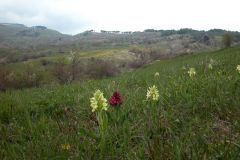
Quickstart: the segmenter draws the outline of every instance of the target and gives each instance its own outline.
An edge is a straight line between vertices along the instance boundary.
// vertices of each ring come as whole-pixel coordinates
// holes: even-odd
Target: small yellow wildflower
[[[91,98],[90,99],[90,104],[91,102],[90,106],[92,107],[92,112],[93,112],[99,109],[100,110],[105,110],[109,109],[107,107],[107,101],[104,97],[102,92],[100,90],[96,90],[93,97]]]
[[[208,64],[208,69],[212,70],[213,68],[212,64]]]
[[[70,150],[70,145],[68,144],[62,144],[61,147],[62,150]]]
[[[154,76],[157,77],[160,75],[159,72],[156,72]]]
[[[183,70],[186,70],[186,67],[184,66],[183,65],[181,69]]]
[[[158,101],[159,97],[159,93],[157,88],[154,84],[151,88],[150,86],[149,89],[147,91],[147,100],[154,101]]]
[[[192,77],[195,75],[196,75],[196,73],[195,68],[190,68],[188,72],[189,76]]]
[[[211,57],[210,62],[210,64],[214,64],[215,62]]]
[[[237,65],[236,69],[240,74],[240,65]]]

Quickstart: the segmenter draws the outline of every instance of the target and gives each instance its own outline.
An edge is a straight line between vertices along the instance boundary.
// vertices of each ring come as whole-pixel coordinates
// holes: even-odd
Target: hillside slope
[[[182,43],[192,43],[196,42],[200,43],[204,45],[219,45],[219,39],[227,31],[220,29],[214,29],[207,31],[200,31],[186,28],[178,30],[159,30],[147,29],[142,32],[128,32],[110,31],[94,32],[93,30],[80,33],[73,36],[60,33],[60,32],[50,29],[44,26],[38,26],[28,27],[22,24],[0,23],[0,49],[3,48],[33,49],[37,49],[48,48],[52,46],[79,46],[78,50],[79,49],[85,49],[91,47],[97,48],[122,46],[126,46],[136,44],[153,44],[162,41],[173,40],[178,39],[176,40],[187,39]],[[240,38],[240,33],[238,32],[229,31],[234,37],[234,42],[239,42]]]
[[[205,51],[211,51],[223,48],[222,37],[227,31],[220,29],[214,29],[207,31],[200,31],[191,29],[169,30],[158,30],[148,29],[142,32],[129,32],[109,31],[95,32],[92,30],[81,33],[73,36],[71,35],[66,35],[54,30],[41,26],[28,27],[21,24],[0,23],[0,65],[3,64],[25,61],[32,59],[36,59],[55,55],[56,56],[62,55],[69,56],[70,51],[80,52],[109,49],[118,49],[120,48],[127,49],[131,52],[134,50],[143,53],[151,54],[154,58],[173,57],[180,54],[193,53]],[[233,35],[233,45],[239,44],[240,40],[240,33],[238,32],[229,31],[230,34]]]
[[[240,73],[235,69],[240,61],[240,46],[209,53],[204,53],[178,57],[173,59],[157,61],[141,69],[123,74],[114,78],[98,80],[92,80],[78,84],[59,86],[47,86],[43,88],[37,88],[14,91],[8,91],[0,94],[1,101],[0,106],[0,159],[120,159],[239,159],[240,132]],[[89,100],[97,88],[103,91],[105,97],[110,97],[113,91],[118,90],[123,97],[123,103],[119,109],[110,106],[107,111],[108,123],[104,137],[106,138],[103,144],[95,113],[92,113]],[[145,100],[147,88],[155,84],[159,90],[160,97],[158,103],[150,104]],[[189,78],[188,71],[193,66],[197,72],[195,76]],[[154,76],[157,71],[160,76]],[[212,69],[208,67],[212,64]]]
[[[21,24],[0,23],[0,48],[15,48],[24,49],[31,48],[48,47],[52,45],[56,45],[58,41],[69,40],[69,36],[70,38],[72,36],[61,34],[60,32],[53,30],[47,28],[43,26],[38,26],[28,27]]]

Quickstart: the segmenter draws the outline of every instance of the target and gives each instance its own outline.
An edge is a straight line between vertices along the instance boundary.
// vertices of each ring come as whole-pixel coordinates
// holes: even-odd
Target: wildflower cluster
[[[213,68],[213,64],[214,66],[215,62],[211,57],[210,60],[207,66],[208,69],[212,70]]]
[[[101,138],[100,139],[100,149],[103,150],[103,149],[106,144],[106,137],[108,133],[108,114],[105,113],[107,112],[101,112],[108,110],[108,106],[121,106],[123,102],[123,99],[121,95],[118,91],[113,92],[113,93],[108,100],[104,97],[103,92],[99,91],[101,90],[96,90],[91,99],[90,97],[90,105],[92,109],[92,113],[96,111],[96,116],[98,121],[100,134]],[[148,103],[148,105],[153,106],[159,101],[159,91],[156,85],[152,85],[154,86],[150,86],[147,90],[146,99]],[[151,108],[149,114],[153,116],[149,119],[153,122],[153,121],[156,122],[157,117],[156,113],[158,108],[154,107],[149,107]],[[118,123],[121,116],[121,111],[120,107],[115,107],[116,109],[114,110],[115,116],[113,116],[112,120],[116,120]],[[188,72],[187,72],[191,78],[196,75],[196,71],[195,68],[189,68]],[[68,150],[70,149],[70,145],[66,144],[65,144],[60,147],[64,150]],[[209,63],[207,67],[212,70],[213,68],[212,63]],[[236,69],[240,74],[240,65],[237,65]],[[158,77],[159,76],[159,72],[156,72],[153,76]],[[185,65],[184,67],[184,71],[186,69]],[[150,128],[152,127],[151,125]]]
[[[61,147],[62,150],[70,150],[70,145],[68,144],[62,144]]]
[[[212,64],[210,64],[212,63],[208,64],[208,69],[212,70],[213,68]]]
[[[92,104],[90,104],[92,108],[92,112],[95,112],[97,110],[105,110],[109,109],[107,107],[107,101],[104,97],[102,92],[100,90],[96,90],[93,97],[90,99],[90,103]]]
[[[157,88],[154,84],[153,86],[148,88],[147,93],[147,100],[152,101],[158,101],[159,97],[159,93]]]
[[[114,92],[112,96],[110,97],[108,101],[111,106],[120,106],[122,103],[123,102],[122,97],[119,92],[115,91],[117,92]]]
[[[196,71],[195,68],[190,68],[188,72],[189,76],[192,77],[196,75]]]
[[[159,72],[156,72],[154,76],[157,77],[160,75]]]
[[[237,65],[236,69],[240,74],[240,65]]]
[[[184,66],[181,67],[182,70],[186,70],[187,68]]]

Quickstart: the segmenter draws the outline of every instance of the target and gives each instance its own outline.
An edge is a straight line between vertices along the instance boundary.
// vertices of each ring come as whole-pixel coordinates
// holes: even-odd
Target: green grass
[[[123,74],[117,77],[99,80],[90,80],[80,84],[64,85],[51,85],[41,88],[8,91],[0,94],[0,159],[240,159],[240,153],[240,74],[236,71],[236,67],[240,62],[240,47],[235,47],[214,52],[178,57],[173,59],[157,61],[141,69]],[[117,89],[125,99],[117,118],[115,108],[110,107],[107,113],[109,119],[107,129],[105,146],[100,145],[100,135],[95,113],[91,112],[89,100],[96,89],[101,89],[107,99]],[[159,88],[160,101],[152,108],[145,102],[147,88],[155,84]],[[189,67],[195,67],[197,74],[192,79],[187,74]],[[213,59],[213,69],[209,70],[206,65]],[[65,144],[71,145],[69,150],[61,148]],[[155,72],[159,72],[160,77],[154,77]]]

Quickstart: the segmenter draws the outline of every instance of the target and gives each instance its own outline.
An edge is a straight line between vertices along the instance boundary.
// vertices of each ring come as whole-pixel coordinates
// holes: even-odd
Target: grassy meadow
[[[124,73],[115,77],[96,80],[89,80],[84,82],[65,85],[50,84],[40,88],[36,88],[17,90],[9,90],[0,93],[0,159],[84,159],[168,159],[240,159],[240,73],[235,69],[240,63],[240,46],[207,53],[203,53],[181,56],[171,59],[159,60],[134,71]],[[104,97],[108,99],[114,91],[119,91],[123,98],[123,105],[113,107],[108,105],[108,110],[104,112],[108,119],[103,136],[95,112],[91,112],[90,99],[97,88],[104,93]],[[147,88],[156,85],[159,91],[159,101],[151,104],[146,100]],[[188,73],[190,68],[195,68],[197,74],[191,77]],[[160,76],[154,76],[157,71]],[[210,63],[213,69],[208,68]]]

